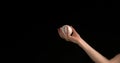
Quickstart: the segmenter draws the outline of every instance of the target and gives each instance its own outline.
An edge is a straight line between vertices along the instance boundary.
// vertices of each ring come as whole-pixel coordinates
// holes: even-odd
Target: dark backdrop
[[[65,24],[72,25],[86,42],[103,55],[109,59],[113,57],[117,54],[120,53],[120,48],[119,44],[120,40],[119,34],[120,36],[119,29],[119,20],[115,9],[112,9],[113,6],[111,1],[107,2],[107,1],[93,1],[89,2],[81,4],[80,2],[73,4],[74,3],[70,3],[66,2],[71,5],[67,5],[66,3],[61,5],[57,3],[54,4],[50,3],[50,5],[41,5],[41,7],[36,8],[37,4],[35,7],[32,8],[34,9],[31,14],[31,11],[25,11],[25,13],[20,17],[24,18],[20,20],[26,21],[28,22],[24,22],[24,24],[21,29],[24,29],[20,35],[22,35],[24,34],[24,38],[21,38],[21,40],[18,40],[17,45],[18,51],[21,53],[19,57],[23,59],[27,62],[31,62],[35,63],[39,62],[40,63],[59,63],[57,62],[64,63],[94,63],[88,56],[80,47],[75,44],[67,42],[59,37],[58,32],[57,34],[57,29]],[[76,8],[80,10],[79,12],[68,12],[71,10],[75,10],[72,8]],[[70,8],[69,11],[63,12],[61,11],[65,11],[66,8]],[[30,5],[30,10],[31,10],[32,5],[31,7]],[[39,9],[40,9],[40,11],[36,11]],[[28,8],[27,6],[25,9]],[[44,9],[45,7],[45,11]]]
[[[47,12],[42,14],[42,16],[38,16],[41,18],[39,19],[35,19],[36,17],[32,19],[32,18],[29,19],[34,20],[36,21],[34,22],[28,22],[25,24],[24,25],[24,39],[18,43],[17,47],[21,49],[23,54],[24,54],[28,61],[38,61],[38,59],[40,63],[43,62],[51,62],[58,63],[56,62],[67,63],[93,63],[93,62],[88,56],[80,47],[75,44],[67,42],[59,37],[58,32],[57,34],[57,29],[65,24],[72,25],[86,42],[103,55],[109,59],[113,57],[117,54],[120,53],[120,48],[119,44],[120,40],[119,34],[120,36],[119,30],[119,26],[120,26],[118,21],[119,21],[116,17],[113,12],[109,11],[112,9],[92,9],[84,9],[83,11],[79,12],[63,12],[65,13],[59,12]],[[23,51],[24,49],[24,53]],[[23,45],[20,45],[21,44]]]
[[[113,5],[112,1],[95,1],[75,2],[69,2],[71,1],[63,2],[47,1],[35,2],[31,1],[23,2],[21,0],[20,4],[17,2],[13,4],[9,2],[9,5],[6,1],[4,5],[2,5],[3,8],[1,12],[1,37],[0,48],[2,61],[0,62],[13,62],[17,63],[20,62],[24,62],[29,63],[27,62],[38,63],[42,63],[49,62],[56,63],[60,62],[65,63],[65,62],[76,63],[80,62],[83,63],[92,63],[92,61],[87,55],[80,47],[75,44],[71,43],[69,43],[59,37],[56,29],[66,24],[71,25],[73,26],[85,41],[98,51],[108,58],[111,58],[120,52],[119,41],[120,43],[119,34],[120,36],[119,30],[119,26],[120,26],[118,21],[120,21],[118,16],[117,9],[113,9]],[[78,12],[75,10],[77,9],[81,10]],[[70,12],[71,10],[73,11],[74,10],[76,12]]]

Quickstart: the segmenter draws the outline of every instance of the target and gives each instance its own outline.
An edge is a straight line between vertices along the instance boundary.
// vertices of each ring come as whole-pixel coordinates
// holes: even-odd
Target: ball
[[[70,35],[72,34],[72,28],[68,25],[64,25],[64,27],[63,25],[61,29],[62,31],[66,36],[67,32],[69,36]]]

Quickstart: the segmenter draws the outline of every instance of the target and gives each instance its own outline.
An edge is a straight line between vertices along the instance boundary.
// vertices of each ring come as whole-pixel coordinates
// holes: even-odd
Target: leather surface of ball
[[[63,27],[61,28],[63,33],[66,34],[67,32],[70,36],[72,33],[72,28],[68,25],[63,25],[65,26],[61,26]]]

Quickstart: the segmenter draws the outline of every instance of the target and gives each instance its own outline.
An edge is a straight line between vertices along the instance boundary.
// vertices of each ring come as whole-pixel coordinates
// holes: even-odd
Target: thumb
[[[73,35],[77,35],[78,34],[75,29],[71,26],[73,33]]]

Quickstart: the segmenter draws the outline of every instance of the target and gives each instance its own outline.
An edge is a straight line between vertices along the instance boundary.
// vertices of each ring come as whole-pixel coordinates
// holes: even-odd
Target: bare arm
[[[77,33],[73,27],[72,26],[73,34],[72,35],[64,34],[63,33],[61,30],[61,29],[62,28],[58,29],[58,32],[61,38],[66,39],[64,40],[68,41],[78,44],[88,55],[95,63],[120,63],[120,54],[114,57],[113,59],[109,60],[105,57],[99,53],[99,52],[94,49],[82,39],[78,33]]]
[[[98,52],[95,50],[83,40],[75,30],[76,29],[72,28],[73,30],[73,35],[71,36],[67,34],[68,35],[64,35],[61,30],[62,29],[58,29],[58,32],[61,38],[65,39],[65,40],[73,42],[79,45],[88,55],[95,63],[108,63],[110,61],[107,59]]]
[[[95,63],[109,63],[109,60],[103,56],[89,45],[83,40],[80,40],[79,42],[78,40],[78,44],[88,55]]]
[[[112,63],[120,63],[120,54],[117,55],[109,61]]]
[[[79,41],[78,40],[78,45],[85,51],[94,62],[99,63],[120,63],[120,54],[116,55],[116,56],[109,60],[103,56],[98,52],[95,50],[90,46],[83,40]]]

